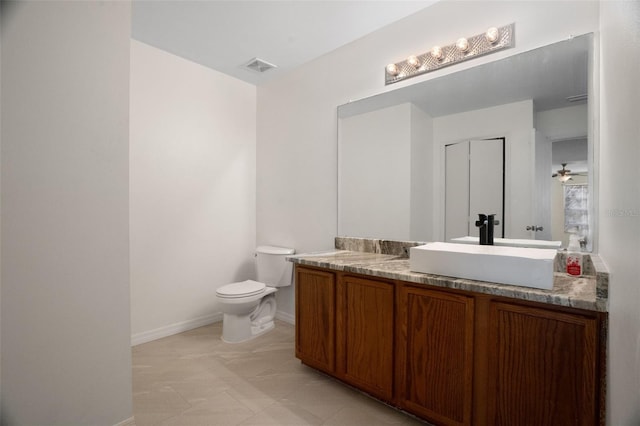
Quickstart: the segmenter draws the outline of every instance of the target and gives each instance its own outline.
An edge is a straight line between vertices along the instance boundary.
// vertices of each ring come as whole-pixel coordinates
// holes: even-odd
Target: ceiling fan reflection
[[[566,167],[568,163],[562,163],[562,169],[560,169],[555,173],[553,173],[551,177],[553,178],[557,177],[560,182],[566,182],[572,179],[572,176],[585,176],[586,174],[585,172],[575,173],[577,172],[572,173],[571,170],[566,168]]]

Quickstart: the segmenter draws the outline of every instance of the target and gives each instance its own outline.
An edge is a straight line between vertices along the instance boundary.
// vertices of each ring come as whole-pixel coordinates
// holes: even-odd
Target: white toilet
[[[295,249],[270,246],[259,246],[256,250],[256,259],[257,281],[249,280],[224,285],[217,290],[216,295],[224,315],[222,340],[231,343],[236,343],[249,340],[274,328],[274,319],[276,312],[276,302],[275,297],[276,287],[290,286],[292,282],[292,264],[284,259],[287,255],[295,254]]]

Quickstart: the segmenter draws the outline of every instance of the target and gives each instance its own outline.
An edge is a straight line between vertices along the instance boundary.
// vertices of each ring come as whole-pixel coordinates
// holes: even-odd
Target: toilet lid
[[[238,282],[225,285],[219,288],[216,292],[219,297],[228,298],[235,298],[251,296],[264,292],[266,285],[263,283],[251,280],[245,280],[247,281]]]

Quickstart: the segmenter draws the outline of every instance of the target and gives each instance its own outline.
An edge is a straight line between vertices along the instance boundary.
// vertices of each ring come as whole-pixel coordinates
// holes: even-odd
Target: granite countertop
[[[348,272],[439,287],[463,290],[493,295],[602,312],[607,312],[606,288],[597,290],[597,282],[603,286],[608,285],[608,273],[596,273],[576,278],[565,273],[554,272],[554,288],[549,290],[507,285],[414,272],[409,270],[409,259],[405,256],[394,254],[386,254],[336,249],[337,250],[288,256],[288,260],[296,264],[320,267],[338,271]],[[597,258],[593,263],[600,267]]]

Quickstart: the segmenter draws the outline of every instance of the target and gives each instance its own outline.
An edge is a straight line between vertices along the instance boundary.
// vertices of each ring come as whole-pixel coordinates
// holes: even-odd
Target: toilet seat
[[[227,299],[248,297],[257,295],[265,292],[266,285],[263,283],[251,280],[245,280],[247,281],[238,282],[225,285],[217,289],[216,293],[218,297]]]

